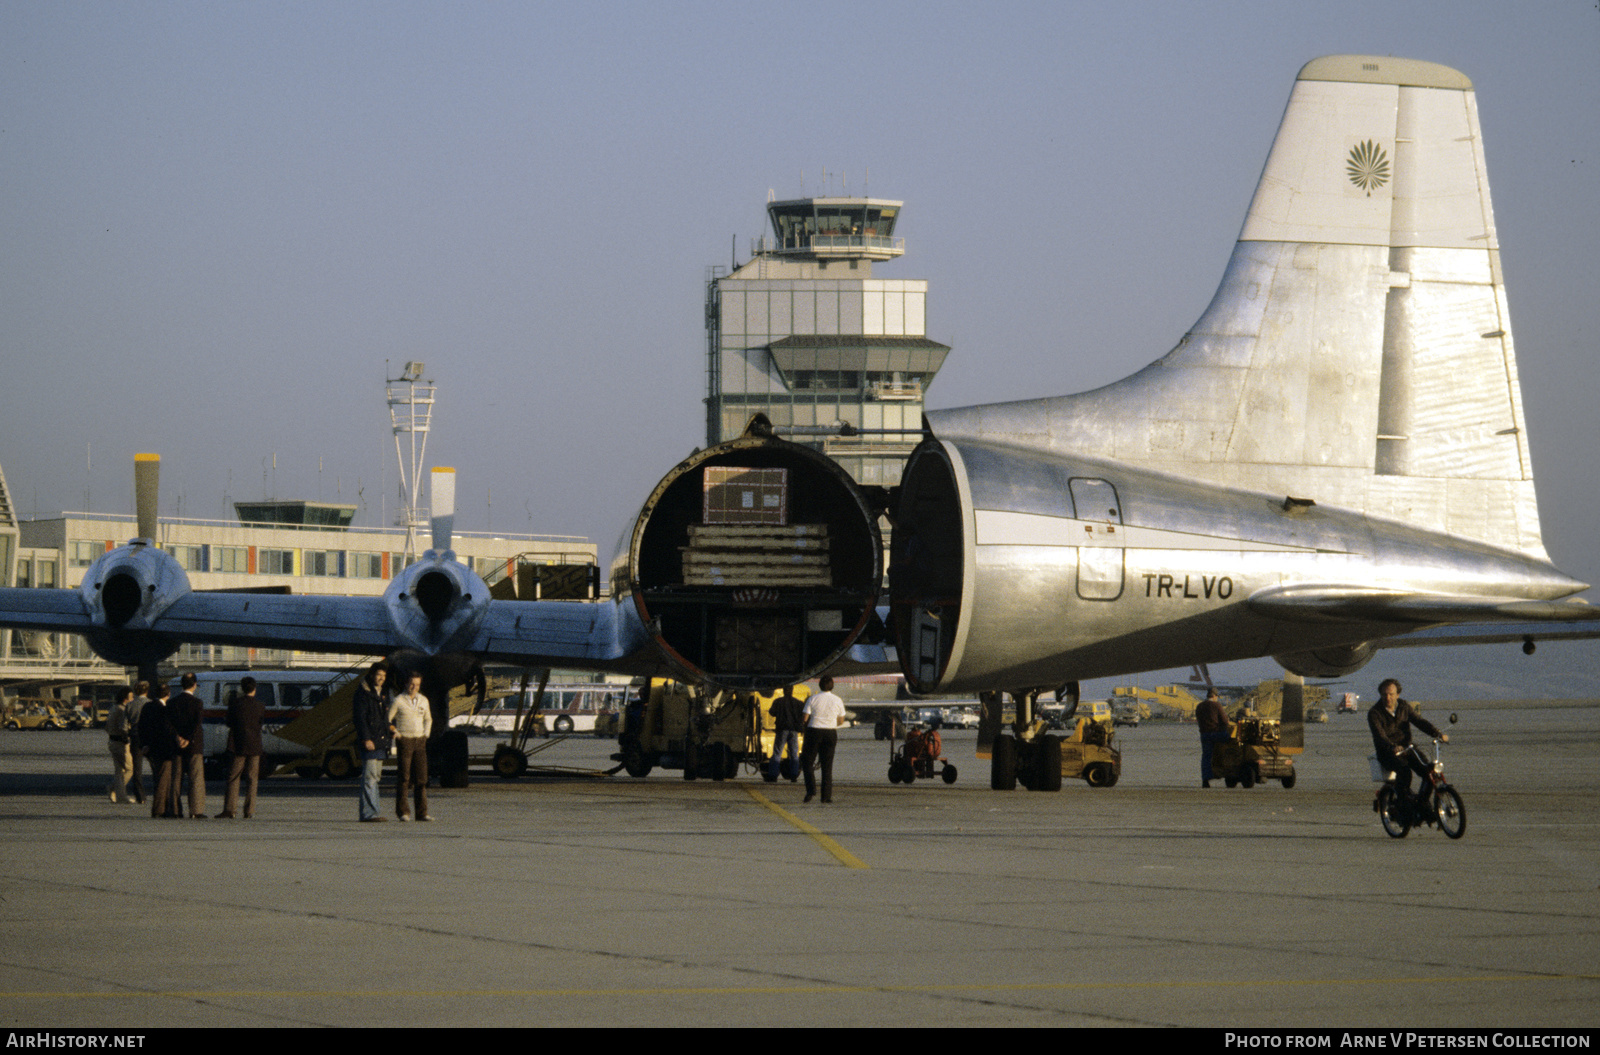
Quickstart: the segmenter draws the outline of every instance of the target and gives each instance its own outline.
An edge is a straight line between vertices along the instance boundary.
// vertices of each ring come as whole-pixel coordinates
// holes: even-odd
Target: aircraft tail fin
[[[1016,443],[1126,461],[1211,482],[1314,500],[1471,538],[1545,558],[1474,91],[1462,73],[1432,63],[1367,56],[1332,56],[1314,60],[1301,70],[1222,284],[1202,318],[1168,355],[1119,383],[1078,395],[928,413],[937,435]]]

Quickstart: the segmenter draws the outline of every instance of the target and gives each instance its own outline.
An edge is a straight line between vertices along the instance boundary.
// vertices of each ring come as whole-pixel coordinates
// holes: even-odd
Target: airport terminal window
[[[382,578],[382,553],[352,551],[349,555],[348,562],[348,577],[378,579]]]
[[[217,547],[218,564],[217,571],[228,573],[238,573],[242,574],[248,572],[248,547],[229,547]]]
[[[338,551],[327,551],[305,550],[302,555],[302,574],[317,576],[339,576]]]
[[[105,551],[105,547],[101,544],[86,540],[74,540],[69,543],[69,563],[72,568],[88,567],[96,557]]]
[[[171,554],[181,568],[187,571],[203,571],[203,547],[191,545],[175,545],[170,548]]]
[[[258,552],[258,573],[265,574],[284,575],[293,574],[293,550],[261,549]]]
[[[40,559],[35,562],[36,585],[42,588],[54,588],[57,584],[56,561]]]

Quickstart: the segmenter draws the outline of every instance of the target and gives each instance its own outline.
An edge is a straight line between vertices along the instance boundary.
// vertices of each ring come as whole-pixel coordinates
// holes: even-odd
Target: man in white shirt
[[[413,788],[417,821],[432,821],[428,811],[426,790],[428,781],[427,762],[427,747],[432,725],[431,707],[427,698],[420,693],[422,678],[421,674],[411,674],[407,683],[407,691],[394,697],[387,715],[391,731],[396,737],[399,762],[397,776],[397,816],[400,821],[409,821],[411,816],[408,810],[407,791]]]
[[[823,676],[819,682],[821,691],[808,698],[803,714],[805,725],[801,761],[805,777],[806,791],[804,801],[809,802],[816,796],[814,767],[820,753],[822,770],[821,800],[824,804],[832,802],[832,771],[837,742],[837,730],[842,723],[845,710],[842,700],[832,692],[834,681],[830,676]]]

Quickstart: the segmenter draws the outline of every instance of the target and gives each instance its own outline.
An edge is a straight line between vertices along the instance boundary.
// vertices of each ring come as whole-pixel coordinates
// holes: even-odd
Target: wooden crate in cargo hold
[[[703,519],[706,524],[758,525],[783,525],[787,523],[788,490],[787,470],[779,468],[760,469],[741,467],[708,466],[704,469],[703,486]]]

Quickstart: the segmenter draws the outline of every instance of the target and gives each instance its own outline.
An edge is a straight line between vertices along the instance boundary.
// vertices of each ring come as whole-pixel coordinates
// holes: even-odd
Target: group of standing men
[[[145,802],[142,769],[148,761],[152,777],[151,816],[157,819],[183,817],[183,781],[188,780],[188,818],[206,820],[203,703],[194,693],[198,678],[190,672],[180,678],[180,691],[168,699],[168,686],[144,681],[119,690],[105,722],[113,774],[107,793],[113,803]],[[383,691],[388,672],[385,664],[375,663],[358,686],[353,705],[353,717],[363,765],[359,817],[364,822],[385,820],[378,810],[378,785],[392,743],[398,745],[397,817],[409,822],[408,793],[414,797],[417,821],[431,821],[427,801],[427,746],[432,727],[431,706],[421,691],[421,675],[410,675],[405,691],[390,697]],[[256,696],[257,680],[246,675],[230,699],[227,712],[229,772],[221,818],[238,818],[241,783],[244,793],[242,817],[253,818],[260,774],[264,705]]]
[[[182,790],[185,777],[188,782],[188,817],[206,820],[203,704],[193,691],[198,681],[192,672],[180,678],[180,691],[169,699],[167,684],[143,682],[119,689],[106,723],[113,776],[108,792],[112,803],[145,802],[142,767],[148,761],[152,778],[151,815],[154,819],[183,817]],[[253,817],[262,751],[261,729],[265,711],[256,696],[256,679],[246,676],[228,706],[227,719],[230,769],[221,819],[238,817],[240,783],[244,782],[244,818]]]

